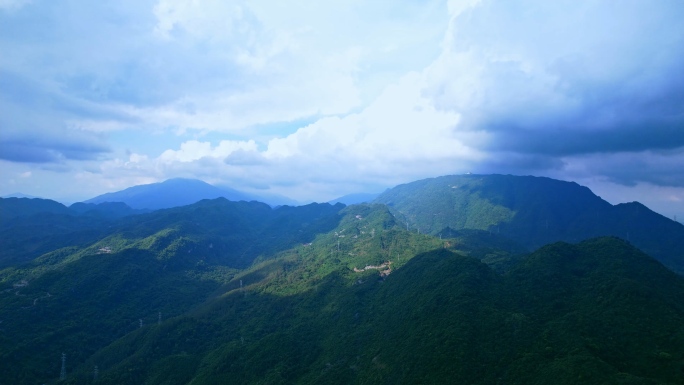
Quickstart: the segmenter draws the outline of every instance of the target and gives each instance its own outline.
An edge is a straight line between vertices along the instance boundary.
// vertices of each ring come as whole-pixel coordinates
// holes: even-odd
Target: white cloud
[[[430,68],[431,95],[440,108],[461,112],[466,125],[474,129],[495,130],[503,123],[512,131],[521,129],[552,130],[562,122],[575,125],[574,129],[611,127],[620,123],[618,108],[626,107],[626,103],[645,101],[654,94],[662,98],[667,90],[665,79],[672,78],[684,62],[675,47],[684,48],[684,30],[676,20],[684,14],[673,2],[652,3],[634,2],[617,4],[605,1],[591,1],[580,6],[574,1],[558,1],[552,2],[526,1],[510,2],[483,0],[473,7],[467,2],[454,2],[459,6],[451,6],[453,15],[442,55]]]
[[[379,191],[390,185],[426,175],[425,166],[433,166],[432,175],[468,170],[469,165],[484,156],[464,143],[472,140],[473,134],[458,132],[459,115],[450,112],[438,111],[422,96],[423,78],[418,72],[406,76],[390,87],[372,104],[359,112],[342,117],[324,118],[285,137],[270,139],[261,150],[255,141],[221,141],[216,144],[206,141],[193,140],[182,143],[177,150],[169,149],[154,159],[138,154],[130,154],[127,160],[112,160],[103,163],[97,175],[116,175],[128,179],[138,176],[145,176],[161,180],[174,176],[190,176],[228,184],[234,187],[253,191],[267,188],[276,193],[289,195],[302,200],[325,200],[356,189]]]
[[[681,185],[681,149],[684,145],[681,117],[684,80],[679,74],[684,64],[684,10],[677,1],[646,2],[570,1],[435,0],[426,2],[368,2],[352,0],[276,2],[264,0],[226,2],[217,0],[151,0],[147,2],[35,3],[21,12],[0,13],[0,23],[13,33],[0,35],[2,88],[12,90],[0,96],[0,105],[10,112],[0,118],[12,140],[28,147],[5,158],[25,166],[29,160],[58,163],[60,170],[80,170],[79,180],[107,186],[184,176],[228,183],[236,187],[266,188],[302,199],[324,199],[349,192],[375,190],[419,178],[466,171],[531,173],[589,181],[594,178],[627,184]],[[107,145],[107,136],[130,130],[140,139],[153,132],[166,149],[160,156],[160,147],[136,143],[134,154]],[[32,168],[32,180],[45,177],[45,170]],[[1,0],[0,7],[21,3]],[[76,143],[88,151],[73,151]]]
[[[210,142],[201,142],[193,140],[185,142],[181,144],[180,150],[167,150],[159,156],[158,160],[165,163],[182,162],[190,162],[206,158],[216,158],[223,159],[227,157],[238,150],[247,151],[257,151],[257,144],[253,140],[247,141],[232,141],[224,140],[220,142],[218,146],[213,147]]]
[[[285,137],[271,139],[261,151],[254,141],[222,141],[216,146],[206,141],[186,141],[176,150],[168,150],[155,159],[141,159],[150,174],[155,172],[170,176],[185,172],[196,176],[211,172],[214,178],[237,182],[246,187],[267,184],[274,192],[294,194],[298,200],[332,198],[342,189],[359,188],[370,185],[377,189],[426,175],[425,167],[433,167],[428,173],[435,175],[446,173],[467,171],[472,164],[483,158],[484,154],[466,144],[479,141],[476,133],[458,131],[459,115],[454,113],[436,110],[422,94],[424,79],[420,73],[411,73],[386,89],[375,102],[360,112],[341,117],[324,118]],[[134,162],[132,155],[130,163],[116,163],[116,167],[138,168],[140,161]]]
[[[352,164],[362,161],[402,162],[438,159],[451,160],[461,159],[471,161],[481,155],[464,143],[473,135],[467,133],[468,139],[458,132],[459,115],[452,112],[437,111],[421,93],[423,84],[421,74],[414,73],[406,76],[397,84],[391,85],[367,108],[360,112],[341,118],[336,117],[323,119],[286,137],[271,140],[264,155],[272,159],[282,159],[297,156],[314,159],[332,159],[336,161],[345,161]]]

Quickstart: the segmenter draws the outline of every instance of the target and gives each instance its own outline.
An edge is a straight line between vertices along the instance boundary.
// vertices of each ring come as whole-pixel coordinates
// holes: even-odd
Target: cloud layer
[[[289,3],[157,0],[109,3],[72,0],[63,2],[0,2],[0,49],[8,54],[0,58],[0,116],[0,157],[17,186],[39,186],[38,177],[49,183],[52,172],[71,175],[93,191],[185,175],[247,189],[266,189],[302,200],[323,200],[354,191],[377,191],[394,184],[431,176],[470,171],[544,175],[626,190],[644,186],[661,186],[671,196],[684,198],[684,158],[684,25],[684,9],[678,1],[532,1],[451,1],[374,3],[351,1]],[[137,141],[112,140],[131,136]],[[30,171],[31,178],[18,177]]]

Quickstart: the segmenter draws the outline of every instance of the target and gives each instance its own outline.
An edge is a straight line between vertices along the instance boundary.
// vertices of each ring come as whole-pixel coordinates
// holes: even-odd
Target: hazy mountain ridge
[[[352,194],[348,194],[329,201],[327,202],[331,204],[342,203],[346,205],[358,204],[371,202],[375,199],[381,194],[377,193],[354,193]]]
[[[189,205],[204,199],[213,199],[221,197],[231,200],[238,201],[244,200],[248,201],[255,200],[251,196],[229,188],[219,188],[199,180],[193,179],[175,178],[159,183],[133,186],[123,190],[104,194],[84,201],[86,203],[122,202],[136,209],[149,209],[154,210]]]
[[[176,178],[157,183],[133,186],[120,191],[108,193],[87,200],[83,203],[123,202],[135,209],[144,209],[153,210],[183,206],[195,203],[204,199],[225,198],[234,201],[258,201],[267,203],[273,206],[296,204],[292,199],[276,195],[261,195],[248,194],[226,186],[215,186],[197,179]]]
[[[5,195],[1,197],[0,198],[19,198],[38,199],[45,199],[41,197],[28,194],[20,193],[21,192],[17,192],[11,194]]]

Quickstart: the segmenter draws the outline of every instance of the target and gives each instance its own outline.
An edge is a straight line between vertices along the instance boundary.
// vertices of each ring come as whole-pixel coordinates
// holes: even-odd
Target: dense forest
[[[373,203],[347,206],[324,204],[273,207],[257,202],[237,202],[219,198],[157,211],[133,209],[122,203],[79,204],[67,207],[48,200],[0,199],[0,384],[337,384],[458,383],[481,384],[680,384],[684,382],[684,227],[636,203],[612,206],[579,185],[545,178],[469,175],[436,178],[399,186],[380,195]]]

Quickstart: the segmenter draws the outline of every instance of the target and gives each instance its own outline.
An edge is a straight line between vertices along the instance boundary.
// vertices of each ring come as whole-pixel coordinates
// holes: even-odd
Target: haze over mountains
[[[228,187],[217,187],[197,179],[175,178],[163,182],[144,185],[135,186],[119,191],[105,194],[83,201],[87,203],[122,202],[136,209],[155,209],[175,207],[191,204],[203,199],[212,199],[220,197],[235,201],[259,201],[267,203],[273,206],[288,205],[299,205],[300,203],[288,198],[280,196],[261,196],[244,193]],[[332,204],[341,203],[346,205],[370,202],[380,194],[364,193],[353,193],[328,201]]]
[[[34,198],[42,199],[44,199],[36,196],[20,193],[12,193],[14,194],[9,194],[1,197],[4,198],[23,198],[36,199]]]
[[[295,202],[286,198],[273,196],[266,199],[258,196],[248,194],[226,187],[217,187],[197,179],[174,178],[158,183],[134,186],[117,192],[108,193],[83,201],[87,203],[122,202],[135,209],[149,209],[153,210],[188,205],[204,199],[213,199],[221,197],[235,201],[247,201],[258,200],[274,205],[280,205],[286,203],[291,204]]]
[[[181,201],[181,194],[165,196],[159,185],[120,194],[128,203],[79,203],[68,207],[46,199],[0,199],[0,361],[4,364],[2,381],[14,384],[190,384],[255,383],[346,384],[362,383],[581,384],[675,384],[684,382],[684,226],[635,203],[612,206],[580,185],[544,178],[503,175],[457,175],[422,180],[388,189],[371,203],[346,206],[330,203],[275,207],[260,202],[219,198],[158,210],[140,210],[157,192],[161,206]],[[61,353],[67,354],[66,377],[60,381]],[[199,183],[196,191],[217,192]]]
[[[381,194],[375,193],[355,193],[353,194],[349,194],[339,197],[328,202],[332,204],[338,203],[342,203],[346,205],[365,203],[371,202]]]

